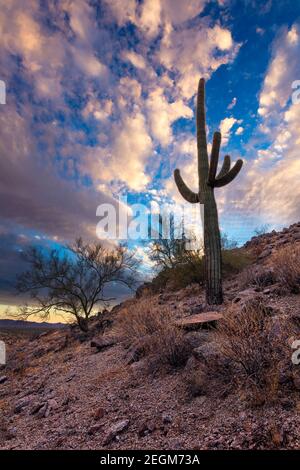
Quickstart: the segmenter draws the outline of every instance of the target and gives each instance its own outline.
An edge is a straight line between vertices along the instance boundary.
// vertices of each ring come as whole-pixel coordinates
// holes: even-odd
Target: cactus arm
[[[205,107],[205,81],[202,77],[199,82],[198,89],[197,99],[196,116],[197,138],[198,156],[198,168],[199,176],[203,185],[206,184],[207,179],[208,175],[208,156],[207,149],[206,130]]]
[[[229,172],[231,165],[231,160],[229,155],[225,155],[221,169],[218,175],[217,174],[217,179],[219,179],[225,175],[225,174]]]
[[[217,169],[218,164],[220,147],[221,143],[221,133],[219,132],[215,132],[213,137],[213,141],[211,155],[209,171],[208,178],[208,185],[213,186],[215,180]]]
[[[230,183],[237,175],[241,169],[243,164],[243,162],[240,158],[231,169],[225,175],[220,178],[217,178],[214,183],[214,187],[222,187]]]
[[[199,195],[189,189],[183,180],[178,169],[177,168],[174,172],[174,176],[175,182],[179,191],[182,196],[187,202],[194,203],[198,203],[199,201]]]

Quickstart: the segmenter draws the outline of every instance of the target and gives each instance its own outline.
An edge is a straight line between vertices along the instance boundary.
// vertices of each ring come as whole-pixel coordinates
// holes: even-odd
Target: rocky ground
[[[165,370],[150,374],[144,358],[130,356],[124,346],[113,333],[115,323],[124,310],[135,309],[142,299],[132,299],[115,308],[112,314],[107,314],[92,321],[89,338],[85,338],[75,327],[68,327],[64,330],[48,332],[31,339],[0,333],[0,338],[7,343],[8,363],[0,372],[0,449],[264,449],[280,448],[289,449],[300,448],[300,381],[295,379],[293,388],[281,394],[276,402],[254,407],[247,404],[235,390],[224,397],[206,394],[195,397],[191,395],[188,385],[191,361],[179,370]],[[300,295],[281,293],[276,283],[266,287],[242,287],[238,275],[225,282],[225,303],[220,312],[233,304],[240,304],[258,295],[263,297],[279,316],[300,316]],[[205,305],[203,292],[198,286],[190,286],[177,292],[165,292],[149,296],[151,304],[159,308],[168,308],[174,313],[174,321],[208,310]],[[245,245],[246,250],[255,252],[259,264],[266,265],[271,254],[281,246],[300,242],[300,224],[296,224],[281,232],[257,236]],[[186,333],[196,346],[203,336],[212,334],[201,330]]]

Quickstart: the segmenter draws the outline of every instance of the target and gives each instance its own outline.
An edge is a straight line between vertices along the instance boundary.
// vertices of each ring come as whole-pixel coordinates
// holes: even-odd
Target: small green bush
[[[251,265],[253,261],[250,255],[240,248],[237,248],[229,250],[223,250],[222,255],[222,268],[224,276],[230,275],[237,274],[247,267]]]
[[[179,263],[172,267],[164,267],[152,281],[152,288],[155,293],[167,287],[171,290],[178,290],[194,283],[203,285],[205,281],[204,272],[204,257],[191,254],[187,262]],[[252,263],[251,257],[241,249],[237,248],[222,251],[222,257],[223,275],[226,277],[240,272]]]

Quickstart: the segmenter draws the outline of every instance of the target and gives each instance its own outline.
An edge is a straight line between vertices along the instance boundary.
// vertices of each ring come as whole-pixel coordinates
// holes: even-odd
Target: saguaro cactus
[[[221,141],[221,132],[214,132],[210,161],[209,163],[208,158],[205,116],[205,81],[202,77],[199,82],[197,100],[196,116],[197,134],[199,188],[198,193],[193,192],[187,186],[183,180],[178,169],[174,170],[174,178],[179,191],[185,200],[191,203],[200,203],[204,205],[204,245],[205,267],[206,291],[206,299],[208,304],[221,304],[223,301],[222,284],[221,261],[221,241],[219,228],[217,207],[214,195],[214,188],[218,187],[222,187],[230,183],[237,175],[242,167],[243,161],[239,159],[231,169],[231,157],[226,154],[221,169],[216,177],[217,171]]]

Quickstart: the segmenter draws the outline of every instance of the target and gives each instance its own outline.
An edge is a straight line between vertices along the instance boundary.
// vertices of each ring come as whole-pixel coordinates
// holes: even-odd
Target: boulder
[[[272,254],[272,250],[269,248],[265,248],[258,257],[259,260],[261,260],[271,255]]]
[[[196,359],[197,360],[204,363],[209,366],[210,363],[215,359],[219,358],[219,354],[220,356],[218,345],[214,342],[208,342],[198,347],[193,350],[193,355]]]
[[[255,298],[259,296],[259,293],[254,289],[256,288],[249,288],[242,291],[241,291],[234,297],[233,302],[236,303],[244,303]]]
[[[102,350],[112,346],[115,344],[115,340],[110,337],[98,337],[100,338],[93,339],[90,344],[92,348],[96,348],[97,352],[101,352]]]
[[[294,232],[292,235],[294,240],[296,241],[300,240],[300,232]]]
[[[190,328],[198,328],[196,327],[209,328],[215,326],[216,321],[224,317],[221,313],[213,311],[210,312],[207,312],[193,315],[176,321],[175,324],[180,327],[189,329]]]

